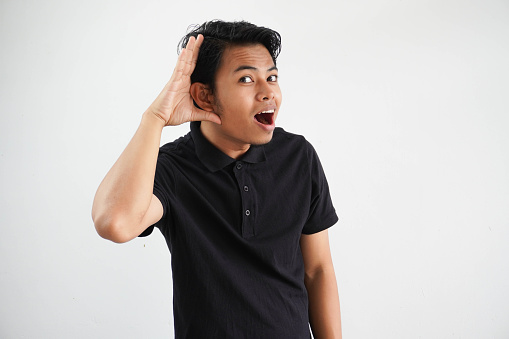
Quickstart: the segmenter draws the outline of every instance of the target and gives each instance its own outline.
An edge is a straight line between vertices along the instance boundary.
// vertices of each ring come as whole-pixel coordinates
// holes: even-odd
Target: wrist
[[[166,124],[166,121],[161,117],[149,109],[143,113],[141,124],[148,125],[154,128],[160,129],[162,131]]]

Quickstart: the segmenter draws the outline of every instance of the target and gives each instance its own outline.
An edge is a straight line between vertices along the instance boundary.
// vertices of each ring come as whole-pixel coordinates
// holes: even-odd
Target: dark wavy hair
[[[236,46],[242,46],[254,44],[261,44],[267,48],[275,64],[278,56],[281,50],[281,37],[279,33],[268,28],[257,26],[246,21],[230,22],[226,22],[219,20],[209,21],[197,26],[191,27],[191,31],[184,36],[179,43],[178,48],[178,54],[186,46],[188,41],[191,36],[197,37],[200,33],[205,37],[200,49],[196,66],[191,76],[191,83],[199,82],[208,86],[213,93],[215,86],[215,76],[220,64],[223,52],[227,47]]]

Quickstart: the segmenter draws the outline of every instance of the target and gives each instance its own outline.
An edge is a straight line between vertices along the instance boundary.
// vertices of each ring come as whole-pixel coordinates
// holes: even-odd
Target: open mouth
[[[272,125],[274,122],[274,110],[269,110],[267,111],[263,111],[255,115],[255,119],[260,123],[266,125]]]

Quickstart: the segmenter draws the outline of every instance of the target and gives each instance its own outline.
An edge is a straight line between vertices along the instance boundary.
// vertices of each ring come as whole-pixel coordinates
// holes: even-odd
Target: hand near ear
[[[180,54],[172,76],[162,91],[150,106],[146,113],[150,113],[155,115],[163,121],[165,126],[174,125],[178,125],[190,121],[201,121],[205,120],[221,124],[221,120],[218,115],[212,112],[208,112],[195,107],[190,93],[191,83],[191,75],[194,70],[197,60],[200,46],[205,38],[200,34],[197,38],[191,37],[188,42],[186,48],[182,50]]]

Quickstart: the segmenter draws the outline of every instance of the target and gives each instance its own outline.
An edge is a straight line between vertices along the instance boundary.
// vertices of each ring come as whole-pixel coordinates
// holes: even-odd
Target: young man
[[[280,49],[280,37],[277,32],[247,23],[214,21],[205,23],[188,34],[181,43],[183,48],[170,81],[144,114],[137,132],[98,188],[94,201],[92,215],[98,233],[105,238],[119,243],[150,234],[154,226],[159,228],[167,241],[172,256],[175,338],[310,338],[309,323],[315,338],[341,338],[341,325],[338,293],[326,229],[337,222],[326,179],[315,151],[304,138],[274,127],[282,99],[277,77],[276,59]],[[192,121],[189,134],[159,149],[162,127],[181,124]]]

